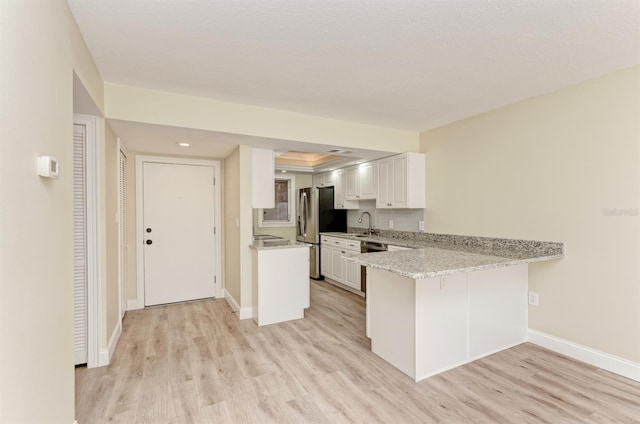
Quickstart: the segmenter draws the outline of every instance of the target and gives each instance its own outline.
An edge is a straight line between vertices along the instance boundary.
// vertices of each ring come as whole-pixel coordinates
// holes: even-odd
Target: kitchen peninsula
[[[252,274],[253,300],[252,309],[254,321],[260,326],[297,319],[304,318],[304,310],[310,306],[309,260],[309,244],[283,239],[265,239],[263,240],[255,240],[251,247],[252,251],[253,275]]]
[[[393,252],[364,254],[346,259],[367,267],[367,334],[371,339],[372,351],[417,381],[499,351],[509,348],[526,341],[528,325],[528,263],[563,258],[563,243],[427,234],[420,240],[407,240],[404,244],[411,245],[415,249]],[[403,245],[399,239],[394,244]]]

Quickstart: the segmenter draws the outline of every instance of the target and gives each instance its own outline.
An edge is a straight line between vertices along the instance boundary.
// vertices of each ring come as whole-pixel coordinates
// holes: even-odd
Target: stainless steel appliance
[[[384,243],[375,242],[367,241],[363,241],[361,244],[361,253],[365,253],[382,252],[388,251],[388,245]],[[361,265],[361,290],[366,294],[367,288],[366,267]]]
[[[314,188],[310,187],[297,190],[297,240],[311,244],[310,255],[310,277],[316,279],[321,279],[320,270],[320,232],[346,232],[347,226],[347,217],[346,210],[336,210],[334,207],[334,187]]]

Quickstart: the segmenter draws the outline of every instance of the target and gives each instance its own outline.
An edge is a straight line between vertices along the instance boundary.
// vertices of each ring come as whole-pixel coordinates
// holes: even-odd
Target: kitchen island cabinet
[[[309,244],[285,240],[266,240],[254,242],[251,246],[253,270],[252,281],[253,294],[252,305],[253,320],[260,326],[287,321],[304,318],[304,309],[310,307],[309,257],[310,259]]]

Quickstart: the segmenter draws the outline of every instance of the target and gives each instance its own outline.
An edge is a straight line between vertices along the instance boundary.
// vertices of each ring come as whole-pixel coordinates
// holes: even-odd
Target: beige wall
[[[251,182],[251,148],[247,146],[240,146],[225,159],[224,188],[224,217],[225,247],[224,269],[225,275],[224,282],[227,293],[232,296],[241,308],[250,308],[252,303],[252,270],[251,253],[249,247],[252,235]]]
[[[105,113],[107,118],[199,129],[237,134],[340,146],[393,152],[416,151],[418,147],[418,133],[313,116],[247,105],[217,101],[209,99],[113,84],[105,84]]]
[[[566,259],[530,266],[530,289],[540,293],[540,306],[529,308],[530,327],[537,330],[633,361],[640,362],[640,242],[640,218],[637,214],[640,203],[640,67],[635,67],[424,133],[421,137],[421,151],[427,153],[427,229],[431,232],[560,241],[566,243]],[[606,216],[603,209],[634,209],[634,216]]]
[[[3,341],[0,345],[0,422],[43,423],[73,423],[74,417],[72,222],[72,123],[73,119],[72,86],[74,69],[87,88],[97,105],[102,109],[102,82],[64,0],[33,1],[3,0],[0,5],[0,172],[0,333]],[[60,179],[50,180],[38,177],[35,166],[38,155],[53,155],[59,160],[61,172]]]
[[[223,249],[226,253],[224,262],[225,266],[225,289],[236,301],[240,302],[240,258],[238,254],[240,247],[240,228],[238,224],[240,217],[240,198],[238,190],[240,186],[240,149],[238,148],[225,159],[225,166],[223,186],[224,188],[224,212],[225,220],[224,224],[225,242]]]
[[[107,123],[106,128],[104,164],[105,172],[105,202],[106,254],[106,278],[103,283],[105,296],[101,299],[104,303],[104,320],[106,327],[101,342],[105,348],[119,321],[119,258],[118,237],[119,231],[117,219],[118,208],[119,166],[119,155],[116,136]]]
[[[297,232],[295,226],[285,227],[258,227],[258,213],[259,209],[253,209],[253,229],[255,230],[255,234],[268,234],[282,237],[291,240],[295,240]],[[295,177],[295,190],[312,186],[312,175],[310,174],[289,173],[285,175],[291,175]],[[277,172],[276,177],[279,176]]]

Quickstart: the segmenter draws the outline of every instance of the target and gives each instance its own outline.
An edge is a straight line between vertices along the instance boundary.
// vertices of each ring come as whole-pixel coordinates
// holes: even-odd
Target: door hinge
[[[217,276],[214,276],[214,284],[217,283]]]
[[[213,179],[213,184],[215,187],[216,182],[215,177]]]
[[[214,227],[214,235],[216,235],[216,227]]]

